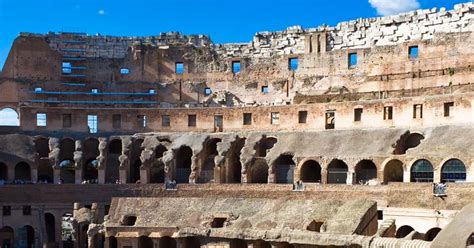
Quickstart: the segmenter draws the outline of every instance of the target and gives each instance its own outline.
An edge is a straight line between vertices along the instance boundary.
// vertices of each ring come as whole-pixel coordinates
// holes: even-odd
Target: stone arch
[[[83,180],[84,180],[88,183],[98,183],[98,160],[94,158],[92,158],[88,160],[83,167]]]
[[[35,246],[35,231],[33,227],[29,225],[25,225],[19,229],[18,236],[17,238],[19,242],[25,244],[25,247],[28,248],[34,248]]]
[[[66,184],[74,184],[75,182],[75,166],[73,160],[65,159],[59,163],[60,173],[60,182]]]
[[[461,160],[453,158],[448,160],[442,164],[441,169],[441,182],[448,182],[465,181],[466,179],[466,167],[464,163]]]
[[[474,245],[474,232],[470,234],[466,242],[466,245],[467,247],[472,246]]]
[[[293,155],[287,154],[282,154],[274,161],[273,166],[273,172],[275,175],[275,182],[279,184],[293,184],[294,180],[294,171],[295,163],[293,159]]]
[[[317,161],[310,159],[305,161],[304,161],[300,167],[300,180],[306,183],[320,183],[322,178],[321,177],[321,171],[322,169],[320,165]]]
[[[108,183],[115,183],[119,178],[119,170],[120,164],[119,157],[122,153],[122,143],[121,139],[113,139],[109,142],[108,149],[107,158],[105,172],[105,182]]]
[[[14,109],[9,107],[4,108],[0,109],[0,126],[20,126],[20,120],[18,112]]]
[[[61,217],[61,231],[62,235],[61,239],[63,246],[63,248],[73,248],[74,244],[75,238],[73,234],[74,229],[73,226],[73,214],[71,213],[64,213]]]
[[[68,160],[69,160],[73,161],[74,157],[75,147],[75,142],[73,139],[69,138],[65,138],[61,140],[59,146],[60,150],[59,157],[59,161]]]
[[[277,138],[273,137],[264,137],[257,143],[255,148],[256,152],[256,154],[255,152],[256,157],[266,157],[267,154],[269,150],[273,148],[276,143],[278,142]]]
[[[118,244],[117,240],[114,236],[110,236],[109,239],[109,248],[118,248]]]
[[[255,242],[254,240],[253,247],[256,248],[271,248],[271,244],[270,243],[263,240],[256,240]]]
[[[395,182],[403,182],[403,174],[404,170],[403,166],[403,162],[397,159],[391,159],[385,164],[383,168],[384,176],[384,183]]]
[[[56,231],[56,227],[55,218],[53,214],[49,213],[45,213],[44,215],[44,219],[46,235],[46,240],[48,244],[52,244],[56,242],[56,237],[55,239]]]
[[[403,134],[397,142],[395,148],[393,152],[393,154],[405,154],[408,149],[411,149],[416,147],[421,144],[422,140],[425,138],[423,134],[418,132],[414,132],[412,133],[408,132],[404,134]]]
[[[192,149],[188,146],[181,146],[176,152],[175,160],[176,164],[175,169],[176,177],[176,182],[179,183],[189,183],[189,178],[191,173],[192,159],[193,153]]]
[[[432,163],[425,159],[420,159],[415,161],[412,165],[410,169],[411,178],[410,179],[411,182],[432,182],[434,173],[433,172],[433,168]]]
[[[152,165],[150,169],[150,183],[164,183],[165,178],[164,165],[162,158],[167,149],[163,144],[159,144],[159,145],[155,147],[154,152],[155,156],[155,160]]]
[[[164,236],[159,239],[159,247],[176,248],[177,246],[176,240],[168,236]]]
[[[348,168],[347,164],[343,161],[338,159],[334,159],[328,164],[327,173],[327,183],[330,184],[346,184],[347,180],[347,176]]]
[[[135,139],[132,143],[130,159],[130,163],[129,174],[128,183],[137,183],[140,179],[140,168],[142,164],[140,158],[142,151],[142,144],[144,140],[140,138],[139,139]]]
[[[8,167],[5,163],[1,162],[0,163],[0,181],[8,181]]]
[[[220,166],[219,171],[220,169],[220,183],[241,183],[242,177],[242,165],[240,159],[241,152],[245,144],[246,138],[238,138],[232,145],[231,149],[225,154],[226,158],[224,158],[224,164]]]
[[[207,140],[204,145],[204,155],[201,159],[201,163],[200,174],[197,181],[200,183],[206,183],[211,182],[214,178],[215,158],[218,154],[217,147],[217,143],[223,141],[219,138],[213,138],[208,140]]]
[[[199,248],[201,247],[201,243],[199,238],[197,237],[187,237],[185,238],[184,239],[184,247],[189,248]]]
[[[264,184],[268,183],[268,165],[266,161],[262,159],[257,159],[252,165],[250,169],[250,183],[255,183]]]
[[[26,182],[31,181],[31,168],[29,164],[25,162],[19,162],[15,167],[15,180],[20,180]]]
[[[366,184],[369,180],[373,179],[377,179],[377,167],[373,161],[371,160],[365,159],[360,161],[359,161],[355,167],[356,178],[356,182]]]
[[[8,226],[3,226],[5,227],[0,228],[0,243],[1,247],[14,247],[14,238],[15,236],[14,229]]]
[[[399,227],[396,232],[396,238],[403,238],[410,234],[410,233],[414,231],[414,227],[413,229],[412,227],[408,225],[404,225],[404,226]]]
[[[35,148],[37,155],[38,153],[39,158],[48,158],[49,156],[50,151],[49,148],[49,138],[48,138],[40,136],[36,138],[34,142],[35,144]]]
[[[425,241],[433,241],[441,230],[441,228],[437,227],[433,227],[435,228],[432,228],[425,233]]]

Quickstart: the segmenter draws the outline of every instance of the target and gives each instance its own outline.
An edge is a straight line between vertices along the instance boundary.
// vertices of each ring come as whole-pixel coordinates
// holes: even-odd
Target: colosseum
[[[474,81],[474,2],[455,5],[451,11],[444,8],[419,10],[398,15],[356,20],[308,29],[293,25],[285,31],[256,33],[249,43],[216,44],[207,36],[169,32],[147,37],[120,37],[71,32],[21,33],[14,41],[0,76],[0,230],[1,248],[205,248],[410,247],[474,247]],[[15,125],[5,125],[1,119],[13,114]]]

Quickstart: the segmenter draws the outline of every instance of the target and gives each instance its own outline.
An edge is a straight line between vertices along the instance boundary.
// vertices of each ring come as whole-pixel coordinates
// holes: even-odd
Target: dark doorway
[[[309,160],[305,162],[304,162],[302,166],[301,167],[300,174],[300,178],[303,182],[316,183],[320,183],[321,181],[321,167],[319,163],[313,160]]]
[[[346,164],[341,160],[335,159],[328,165],[328,170],[327,168],[328,173],[327,177],[327,183],[330,184],[346,184],[347,182],[347,176],[348,168]]]

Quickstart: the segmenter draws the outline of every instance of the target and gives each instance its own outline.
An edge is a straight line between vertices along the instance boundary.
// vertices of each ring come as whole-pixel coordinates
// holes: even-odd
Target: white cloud
[[[105,13],[105,11],[103,10],[99,10],[98,13],[100,15],[104,15]]]
[[[395,15],[404,12],[415,10],[420,8],[420,3],[416,0],[369,0],[369,4],[370,3],[372,7],[376,9],[378,14],[381,15],[385,16],[390,15]]]

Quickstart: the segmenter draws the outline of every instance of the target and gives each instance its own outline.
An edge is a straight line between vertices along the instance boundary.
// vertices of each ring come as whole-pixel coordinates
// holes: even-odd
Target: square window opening
[[[243,116],[243,125],[251,125],[252,123],[252,113],[244,113]]]
[[[47,125],[47,117],[46,113],[37,113],[36,116],[37,126],[40,127],[46,127]]]
[[[409,55],[410,59],[414,59],[418,58],[419,52],[418,46],[410,46],[408,50],[409,50]]]
[[[197,122],[197,118],[196,115],[188,115],[188,127],[196,127]]]
[[[357,53],[349,53],[349,57],[348,55],[349,61],[349,68],[352,68],[356,67],[358,62]]]
[[[114,129],[117,129],[121,128],[121,115],[119,114],[115,114],[112,116],[113,122],[112,124]]]
[[[88,115],[87,118],[88,123],[89,133],[93,134],[98,132],[98,116],[96,115]]]
[[[211,88],[207,87],[204,89],[204,95],[207,96],[211,95],[212,93],[212,92]]]
[[[156,90],[154,89],[149,89],[148,92],[150,94],[156,94]]]
[[[384,114],[383,119],[386,120],[392,120],[393,116],[393,107],[391,106],[385,106],[384,109]]]
[[[63,119],[63,128],[68,128],[72,127],[72,114],[64,114],[62,115]]]
[[[276,125],[279,124],[279,120],[280,114],[279,112],[272,112],[271,115],[271,123],[272,125]]]
[[[226,223],[227,218],[214,218],[212,222],[211,223],[211,228],[220,228],[224,227],[225,221]]]
[[[360,122],[362,118],[363,109],[361,108],[358,108],[354,109],[354,121],[356,122]]]
[[[419,119],[423,118],[423,105],[421,104],[417,104],[413,105],[413,118],[415,119]]]
[[[62,73],[65,74],[71,74],[72,72],[72,64],[69,62],[62,62]]]
[[[331,111],[330,112],[326,112],[325,117],[325,129],[334,129],[335,127],[335,112]]]
[[[95,88],[91,90],[91,93],[96,94],[99,92],[98,89]]]
[[[298,58],[290,58],[289,61],[289,70],[294,71],[296,71],[298,68]]]
[[[162,117],[162,127],[169,127],[171,123],[170,122],[170,116],[168,115],[164,115],[160,116]]]
[[[137,127],[142,128],[146,128],[147,126],[147,119],[146,115],[138,115],[137,118]]]
[[[179,75],[182,75],[184,72],[184,63],[180,62],[176,62],[175,65],[175,73]]]
[[[27,216],[31,215],[31,206],[26,205],[24,206],[23,207],[23,215]]]
[[[120,74],[123,75],[128,75],[129,73],[129,69],[127,68],[121,68],[120,70]]]
[[[269,89],[268,86],[262,86],[261,89],[261,93],[265,94],[269,93]]]
[[[447,117],[448,117],[452,115],[452,110],[454,107],[454,102],[446,102],[448,103],[444,103],[444,116]]]
[[[5,216],[11,216],[11,206],[3,206],[2,211],[2,215]]]
[[[240,61],[233,61],[232,64],[232,72],[235,74],[240,73],[241,69],[241,65]]]
[[[300,124],[307,123],[307,121],[308,111],[299,111],[298,114],[298,121]]]
[[[35,93],[39,93],[43,91],[41,87],[36,87],[34,91]]]

